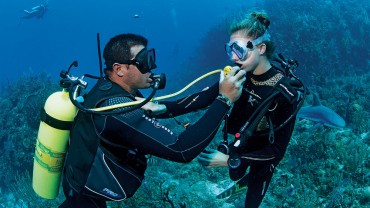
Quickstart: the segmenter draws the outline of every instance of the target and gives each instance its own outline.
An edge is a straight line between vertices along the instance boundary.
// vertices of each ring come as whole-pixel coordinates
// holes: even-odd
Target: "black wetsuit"
[[[282,75],[277,69],[273,67],[265,73],[257,76],[247,72],[247,77],[242,94],[239,100],[234,103],[234,106],[228,118],[227,126],[223,129],[233,135],[238,132],[259,105],[275,90],[279,90],[281,93],[277,95],[269,110],[259,123],[257,128],[252,137],[248,139],[241,155],[242,159],[242,165],[236,169],[229,169],[230,177],[233,180],[237,180],[244,176],[247,168],[250,167],[249,176],[249,182],[245,206],[249,208],[259,206],[266,192],[275,168],[283,157],[291,137],[294,128],[295,120],[295,116],[280,129],[274,133],[274,137],[269,137],[269,120],[269,118],[275,128],[287,120],[296,110],[298,98],[298,94],[289,84],[290,80]],[[217,83],[205,91],[200,92],[174,102],[164,102],[168,110],[164,116],[174,116],[205,107],[213,101],[218,95],[219,88]]]
[[[71,131],[70,144],[64,168],[63,187],[67,200],[59,207],[106,207],[105,200],[122,200],[132,196],[140,186],[146,169],[146,160],[145,155],[149,154],[173,161],[185,163],[192,160],[210,143],[229,108],[227,104],[216,98],[209,109],[199,121],[188,127],[179,136],[155,120],[146,116],[143,110],[139,109],[127,113],[110,116],[93,115],[80,111],[78,113]],[[134,101],[134,95],[130,94],[114,83],[104,79],[99,81],[87,95],[84,104],[88,108],[102,107],[124,102]]]

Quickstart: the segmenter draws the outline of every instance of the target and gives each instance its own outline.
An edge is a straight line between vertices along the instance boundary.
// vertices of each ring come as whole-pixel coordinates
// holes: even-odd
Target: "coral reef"
[[[333,80],[320,78],[320,83],[310,88],[320,95],[322,103],[345,117],[349,127],[342,129],[333,129],[321,126],[316,128],[313,122],[302,120],[297,122],[295,131],[285,157],[277,169],[263,203],[262,207],[312,207],[361,206],[370,203],[370,164],[368,152],[370,143],[369,123],[364,122],[369,120],[369,102],[370,89],[361,86],[369,82],[370,73],[359,77],[338,77]],[[6,110],[1,112],[0,119],[2,123],[0,132],[2,141],[1,146],[3,152],[0,156],[2,164],[0,172],[2,180],[7,182],[0,186],[4,197],[0,198],[0,204],[9,204],[9,200],[18,206],[35,207],[46,207],[55,206],[63,201],[64,195],[60,194],[56,200],[45,200],[38,197],[32,192],[30,174],[32,170],[34,147],[37,131],[34,127],[39,121],[37,117],[42,104],[53,91],[59,90],[57,85],[52,84],[46,75],[22,77],[14,86],[9,86],[7,94],[1,98],[1,108]],[[188,164],[180,164],[153,157],[150,157],[145,181],[134,197],[121,202],[109,202],[109,207],[243,207],[244,193],[234,201],[218,200],[214,197],[233,183],[228,177],[227,168],[216,168],[210,169],[202,167],[196,160]],[[202,115],[201,111],[178,117],[177,121],[170,119],[161,122],[179,132],[184,128],[176,123],[193,122]],[[24,110],[29,103],[23,101],[31,96],[36,96],[39,103]],[[220,129],[214,142],[207,148],[216,148],[218,143],[222,140],[222,133]],[[35,118],[34,123],[27,121],[27,117]],[[344,93],[353,95],[350,100]]]
[[[50,207],[50,203],[35,196],[31,187],[31,179],[28,173],[32,173],[33,161],[35,144],[37,135],[37,131],[40,120],[39,115],[40,110],[47,98],[51,93],[59,89],[58,85],[45,73],[42,73],[34,75],[28,74],[23,75],[14,83],[10,83],[6,86],[4,86],[0,101],[0,107],[3,111],[0,111],[0,147],[3,154],[0,155],[1,166],[0,167],[0,178],[7,183],[1,183],[0,187],[3,193],[8,193],[12,195],[11,200],[16,204],[24,204],[30,207],[46,204],[44,207]]]

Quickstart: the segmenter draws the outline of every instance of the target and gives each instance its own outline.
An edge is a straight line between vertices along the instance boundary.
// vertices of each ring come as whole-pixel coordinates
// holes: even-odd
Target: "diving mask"
[[[263,35],[254,40],[246,42],[248,43],[246,44],[241,41],[235,41],[231,43],[226,43],[225,45],[225,49],[230,59],[232,59],[233,53],[234,51],[235,55],[240,59],[238,60],[245,61],[247,58],[248,52],[253,50],[254,46],[260,44],[265,41],[269,41],[270,40],[270,36],[267,31],[263,34]]]
[[[143,48],[136,56],[133,60],[128,61],[127,63],[122,63],[125,64],[130,64],[135,65],[142,74],[149,72],[157,67],[155,63],[156,59],[155,55],[155,51],[154,48],[148,50],[145,48]]]

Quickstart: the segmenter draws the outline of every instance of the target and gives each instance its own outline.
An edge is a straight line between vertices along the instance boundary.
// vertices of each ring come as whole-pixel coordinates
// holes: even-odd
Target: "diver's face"
[[[247,72],[252,71],[254,71],[258,65],[260,60],[260,56],[259,51],[256,46],[251,46],[253,47],[248,46],[248,41],[252,41],[253,39],[249,37],[246,37],[244,33],[240,32],[235,32],[230,36],[230,40],[228,44],[231,45],[234,43],[238,43],[237,44],[246,48],[245,55],[244,57],[239,58],[240,54],[239,57],[235,52],[231,52],[229,56],[230,56],[231,60],[241,68]]]
[[[139,89],[148,88],[151,86],[151,82],[154,81],[150,78],[151,72],[149,72],[142,74],[135,64],[130,64],[128,69],[129,71],[128,76],[128,80],[127,80],[133,88]],[[133,60],[136,56],[144,47],[143,45],[136,45],[138,46],[133,46],[131,49],[131,53],[134,57]]]

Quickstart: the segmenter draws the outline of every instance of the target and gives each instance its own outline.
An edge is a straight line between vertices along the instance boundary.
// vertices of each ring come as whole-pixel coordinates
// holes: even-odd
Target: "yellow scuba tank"
[[[45,105],[41,112],[41,120],[36,143],[34,162],[32,185],[35,192],[40,196],[47,199],[53,199],[58,196],[60,181],[65,157],[67,149],[71,125],[77,112],[77,108],[72,103],[69,97],[69,94],[64,88],[63,91],[56,92],[49,96],[45,103]]]

